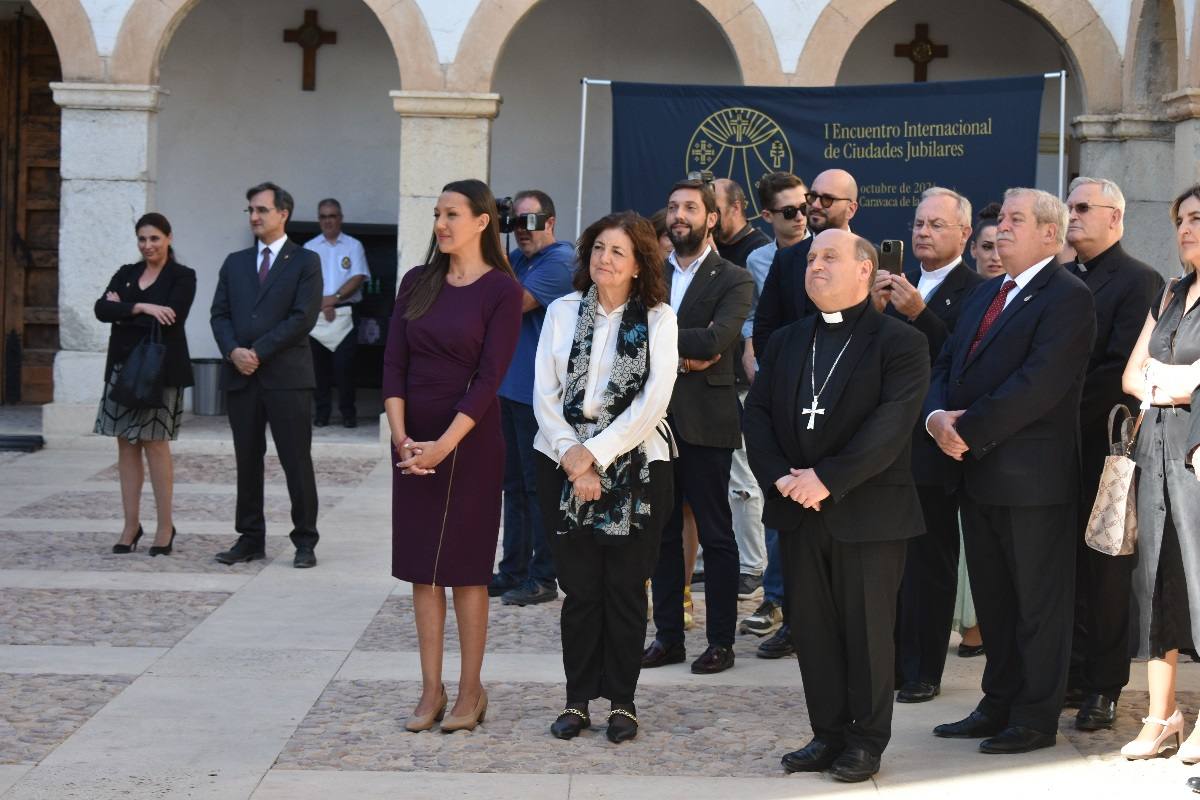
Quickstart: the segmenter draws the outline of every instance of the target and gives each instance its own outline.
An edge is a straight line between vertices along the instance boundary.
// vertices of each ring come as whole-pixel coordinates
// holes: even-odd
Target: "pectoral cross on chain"
[[[815,419],[816,415],[825,415],[825,409],[819,408],[818,409],[816,399],[815,397],[811,407],[802,410],[802,414],[809,417],[807,428],[809,430],[815,430]]]

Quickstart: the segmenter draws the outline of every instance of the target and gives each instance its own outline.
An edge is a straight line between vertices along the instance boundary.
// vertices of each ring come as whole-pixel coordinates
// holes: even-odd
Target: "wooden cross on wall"
[[[926,82],[928,77],[928,64],[935,58],[948,58],[948,46],[934,44],[929,38],[929,25],[922,23],[916,25],[914,39],[907,43],[894,45],[894,56],[908,58],[913,62],[914,72],[913,82]]]
[[[303,50],[302,91],[315,91],[316,65],[316,51],[321,45],[337,43],[337,32],[323,30],[317,23],[318,13],[315,9],[305,10],[303,24],[299,28],[284,31],[284,43],[298,43]]]

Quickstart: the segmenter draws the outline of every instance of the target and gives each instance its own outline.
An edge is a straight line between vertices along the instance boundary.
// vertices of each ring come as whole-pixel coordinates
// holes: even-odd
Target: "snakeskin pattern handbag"
[[[1119,403],[1110,411],[1108,422],[1110,441],[1110,453],[1106,458],[1096,497],[1085,531],[1085,542],[1092,549],[1113,556],[1130,555],[1135,551],[1137,536],[1136,489],[1136,464],[1130,456],[1145,413],[1141,410],[1135,421],[1125,405]],[[1116,439],[1112,439],[1115,422],[1118,427]]]

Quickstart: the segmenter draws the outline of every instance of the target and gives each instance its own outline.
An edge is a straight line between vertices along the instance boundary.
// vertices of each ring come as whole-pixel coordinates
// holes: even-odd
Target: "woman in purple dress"
[[[487,185],[475,179],[446,184],[433,212],[437,247],[429,264],[411,270],[401,281],[384,357],[383,398],[393,441],[393,576],[413,583],[413,601],[422,670],[423,696],[405,726],[410,731],[427,730],[440,720],[442,732],[473,728],[483,720],[488,702],[480,678],[488,622],[488,593],[499,531],[504,454],[497,391],[515,349],[521,321],[522,292],[501,246],[495,200]],[[449,716],[444,716],[448,702],[441,675],[447,587],[452,587],[461,648],[461,670],[456,701]]]

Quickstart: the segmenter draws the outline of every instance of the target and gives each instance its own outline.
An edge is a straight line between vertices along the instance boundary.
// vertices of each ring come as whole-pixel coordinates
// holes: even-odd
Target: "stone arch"
[[[1032,14],[1044,23],[1050,32],[1061,44],[1081,83],[1085,114],[1093,114],[1119,111],[1121,107],[1122,56],[1111,33],[1088,0],[1011,0],[1011,4]],[[831,0],[819,16],[805,44],[793,75],[788,80],[794,85],[831,85],[835,83],[845,56],[856,36],[871,19],[897,0]]]
[[[172,36],[185,17],[202,0],[134,0],[124,18],[113,53],[111,72],[113,83],[157,84],[160,60]],[[428,89],[441,87],[443,80],[432,38],[424,18],[414,0],[362,0],[374,13],[385,30],[397,58],[401,89]]]
[[[1127,67],[1123,81],[1124,110],[1128,112],[1161,112],[1163,107],[1163,96],[1175,91],[1186,78],[1185,48],[1180,37],[1185,23],[1182,17],[1182,10],[1174,0],[1134,0],[1131,6],[1130,24],[1125,51]]]
[[[508,3],[481,3],[468,23],[454,61],[447,70],[446,89],[454,91],[488,92],[492,90],[496,68],[502,49],[527,13],[542,0],[514,0]],[[787,79],[781,68],[774,38],[764,16],[757,5],[740,0],[695,0],[719,27],[730,46],[738,63],[743,83],[749,85],[784,85]]]
[[[98,53],[91,22],[86,12],[78,0],[32,0],[32,4],[50,30],[58,52],[64,81],[101,81],[105,78],[103,62]]]

